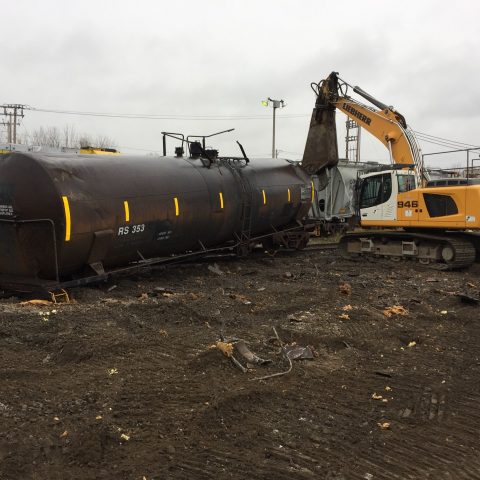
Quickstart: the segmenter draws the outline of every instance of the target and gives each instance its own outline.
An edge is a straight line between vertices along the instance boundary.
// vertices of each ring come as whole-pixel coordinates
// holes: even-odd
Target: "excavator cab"
[[[412,169],[404,168],[390,168],[385,170],[363,173],[359,176],[359,182],[357,202],[357,212],[362,226],[377,226],[382,225],[389,226],[392,221],[397,225],[397,221],[401,219],[412,220],[418,216],[418,201],[415,201],[415,190],[417,186],[415,173]],[[407,211],[402,207],[407,204]]]

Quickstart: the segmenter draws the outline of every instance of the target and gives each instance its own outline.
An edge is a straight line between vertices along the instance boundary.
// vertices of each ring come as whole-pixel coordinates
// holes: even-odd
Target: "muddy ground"
[[[480,306],[463,302],[456,294],[480,295],[479,265],[466,272],[442,272],[411,263],[390,263],[384,260],[358,261],[341,259],[333,250],[267,256],[261,253],[242,260],[217,260],[212,272],[213,261],[178,266],[93,287],[71,290],[75,304],[39,306],[21,305],[18,297],[0,300],[0,480],[49,479],[158,479],[453,479],[480,478],[480,359]],[[242,373],[214,344],[221,336],[243,338],[254,353],[273,362]],[[255,378],[285,371],[290,367],[272,330],[274,326],[284,346],[293,343],[314,348],[314,359],[293,361],[291,372],[264,380]],[[396,305],[401,306],[389,316],[383,310]]]

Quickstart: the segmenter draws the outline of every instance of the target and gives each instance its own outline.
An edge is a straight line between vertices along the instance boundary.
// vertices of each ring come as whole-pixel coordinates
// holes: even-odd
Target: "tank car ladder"
[[[247,255],[250,250],[252,219],[252,191],[251,186],[247,178],[242,173],[239,167],[235,166],[229,161],[225,162],[232,172],[233,175],[237,178],[241,188],[242,209],[241,220],[241,230],[237,236],[239,240],[239,243],[237,247],[237,254],[241,256]]]

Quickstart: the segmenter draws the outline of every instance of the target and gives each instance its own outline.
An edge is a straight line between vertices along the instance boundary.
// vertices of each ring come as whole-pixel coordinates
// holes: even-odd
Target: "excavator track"
[[[351,233],[344,236],[339,243],[339,249],[341,253],[348,256],[355,255],[391,258],[395,261],[406,259],[413,259],[425,264],[431,264],[435,269],[452,270],[467,268],[474,262],[477,254],[474,244],[467,236],[450,232],[444,235],[438,235],[408,232],[391,232],[382,231],[376,232]]]

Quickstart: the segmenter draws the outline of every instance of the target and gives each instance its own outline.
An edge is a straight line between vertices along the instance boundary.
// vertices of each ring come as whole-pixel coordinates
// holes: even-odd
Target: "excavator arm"
[[[319,146],[319,141],[323,141],[326,145],[323,149],[331,152],[330,142],[333,134],[326,135],[318,124],[323,122],[323,130],[334,129],[336,142],[336,126],[333,118],[328,116],[324,113],[340,110],[383,143],[389,151],[391,162],[396,164],[411,165],[415,167],[418,184],[422,184],[422,177],[426,179],[419,148],[414,135],[407,125],[404,117],[392,107],[377,100],[359,87],[352,87],[345,82],[340,80],[336,72],[332,72],[328,77],[317,84],[312,84],[312,88],[317,96],[303,161],[310,173],[336,163],[332,160],[326,162],[319,157],[311,154],[311,148]],[[356,93],[364,98],[377,107],[377,109],[364,105],[346,94],[349,87]]]

